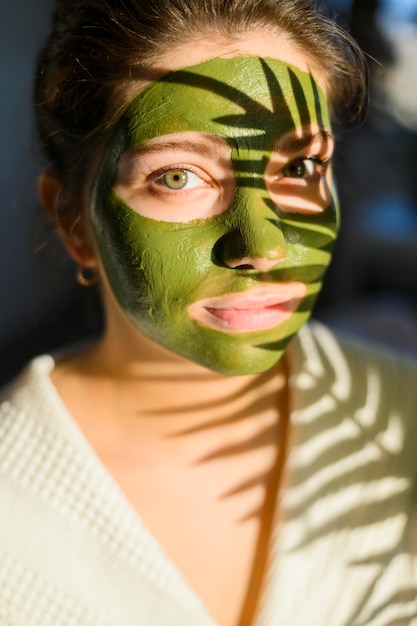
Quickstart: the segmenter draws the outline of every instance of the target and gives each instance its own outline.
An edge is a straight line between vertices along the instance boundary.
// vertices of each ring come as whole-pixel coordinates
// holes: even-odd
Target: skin
[[[331,167],[321,174],[321,187],[314,192],[301,180],[288,179],[283,190],[275,165],[261,174],[244,168],[244,149],[253,163],[270,154],[270,141],[262,151],[246,140],[229,139],[230,124],[221,126],[213,120],[214,136],[197,130],[166,131],[177,141],[188,132],[208,143],[215,140],[218,159],[198,160],[195,152],[142,152],[139,163],[133,158],[135,176],[131,185],[131,157],[143,140],[136,133],[135,111],[130,109],[120,126],[95,179],[93,195],[82,203],[94,233],[81,220],[69,230],[58,229],[70,253],[80,265],[99,268],[106,318],[105,334],[94,346],[59,360],[51,375],[58,392],[94,450],[138,514],[201,599],[216,622],[224,626],[250,626],[254,621],[262,592],[270,551],[271,531],[279,518],[277,495],[283,481],[280,471],[292,444],[293,432],[287,428],[288,406],[286,359],[262,374],[227,376],[207,369],[193,351],[198,344],[188,346],[194,362],[162,346],[161,329],[148,312],[152,281],[161,286],[160,268],[146,276],[135,263],[159,255],[171,297],[174,284],[187,287],[193,278],[190,268],[199,268],[201,292],[189,298],[177,312],[164,304],[171,333],[168,344],[173,345],[178,317],[196,333],[195,340],[210,343],[209,334],[214,338],[210,350],[230,346],[244,356],[245,367],[254,365],[254,356],[266,352],[274,363],[280,352],[254,345],[254,339],[271,344],[271,331],[245,334],[203,328],[192,316],[194,304],[220,290],[237,292],[260,285],[280,290],[284,280],[293,281],[303,274],[318,289],[336,231],[336,204],[329,199],[318,212],[304,199],[304,213],[284,213],[305,189],[304,197],[328,197],[325,187],[331,188]],[[166,57],[154,59],[158,77],[217,58],[232,60],[246,55],[279,60],[315,77],[326,92],[326,85],[318,68],[282,33],[257,31],[232,40],[213,33],[169,50]],[[197,165],[209,175],[207,186],[192,188],[186,202],[182,194],[168,201],[168,195],[144,194],[150,183],[138,166],[146,162],[149,172],[171,165]],[[60,200],[60,182],[44,174],[40,183],[44,205],[52,214]],[[246,113],[229,99],[227,87],[212,118]],[[188,111],[206,108],[209,94],[206,88],[198,103],[187,100]],[[266,119],[268,129],[272,116],[258,106],[251,122]],[[169,264],[187,259],[187,276],[170,269]],[[275,158],[279,171],[300,153]],[[148,148],[167,139],[157,128],[156,136],[143,144]],[[256,236],[260,219],[268,242],[265,248]],[[324,98],[320,91],[323,126],[330,128]],[[317,119],[311,91],[305,82],[312,119]],[[253,132],[246,125],[234,130],[236,137]],[[303,156],[321,152],[316,145],[301,151]],[[277,136],[281,127],[278,108],[274,116]],[[151,184],[153,191],[164,189],[160,178]],[[321,258],[309,259],[309,250],[321,250]],[[271,96],[265,92],[266,111],[272,111]],[[210,241],[222,254],[209,256]],[[171,123],[177,119],[172,108],[165,111]],[[302,135],[300,117],[296,114],[297,134]],[[198,233],[210,234],[204,247]],[[158,335],[159,344],[146,337],[144,333]],[[138,284],[136,298],[125,296]],[[263,70],[259,76],[264,93],[266,81]],[[256,102],[261,101],[262,93],[249,94]],[[200,255],[189,248],[197,241]],[[192,214],[204,205],[204,216]],[[265,353],[258,365],[265,368]],[[126,288],[126,294],[120,293],[119,284]]]
[[[292,337],[308,319],[330,260],[338,226],[337,201],[327,165],[316,161],[327,161],[331,155],[330,120],[325,96],[310,73],[280,60],[244,55],[231,58],[216,58],[167,75],[151,84],[131,102],[108,148],[96,178],[91,203],[91,224],[107,279],[116,300],[134,326],[152,340],[175,353],[228,376],[263,372],[279,360]],[[284,303],[275,307],[277,315],[270,324],[258,323],[254,302],[238,304],[250,312],[234,314],[235,294],[248,294],[253,301],[273,298],[274,292]],[[205,305],[216,304],[218,298],[226,309],[213,317]],[[288,139],[303,139],[304,146],[288,143]]]

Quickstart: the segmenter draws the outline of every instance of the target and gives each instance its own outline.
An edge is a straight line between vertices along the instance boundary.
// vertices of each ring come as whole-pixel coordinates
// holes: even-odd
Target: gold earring
[[[84,287],[88,287],[94,285],[99,279],[99,273],[97,267],[88,267],[78,266],[76,275],[78,283]]]

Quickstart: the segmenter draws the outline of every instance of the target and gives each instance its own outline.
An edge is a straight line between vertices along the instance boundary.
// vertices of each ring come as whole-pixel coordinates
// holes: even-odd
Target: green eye
[[[182,189],[187,185],[188,179],[188,173],[183,170],[173,170],[166,173],[163,177],[163,181],[165,185],[169,188],[174,190],[178,190]]]
[[[285,177],[296,178],[306,178],[314,175],[317,171],[317,165],[316,161],[308,158],[304,159],[295,160],[282,170]]]

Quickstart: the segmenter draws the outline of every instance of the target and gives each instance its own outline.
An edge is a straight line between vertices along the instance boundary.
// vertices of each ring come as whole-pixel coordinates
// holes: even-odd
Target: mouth
[[[199,323],[215,330],[236,333],[261,331],[275,328],[290,318],[297,309],[302,299],[306,294],[307,289],[305,284],[298,282],[290,282],[268,287],[256,288],[244,293],[233,293],[201,300],[194,303],[189,307],[190,317]]]

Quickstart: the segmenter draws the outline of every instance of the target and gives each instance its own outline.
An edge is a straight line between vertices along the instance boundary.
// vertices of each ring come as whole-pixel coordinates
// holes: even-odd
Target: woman
[[[331,168],[333,140],[330,118],[344,109],[359,112],[364,88],[364,61],[349,38],[302,0],[163,0],[155,4],[140,0],[59,2],[52,35],[40,58],[35,98],[39,129],[50,163],[40,182],[41,198],[66,248],[78,265],[78,278],[84,285],[100,280],[106,323],[103,338],[86,350],[37,358],[4,396],[2,407],[2,502],[0,614],[5,625],[220,625],[224,626],[406,624],[417,618],[413,520],[413,423],[409,413],[415,399],[415,368],[337,339],[321,326],[305,326],[331,255],[338,228],[338,208]]]

